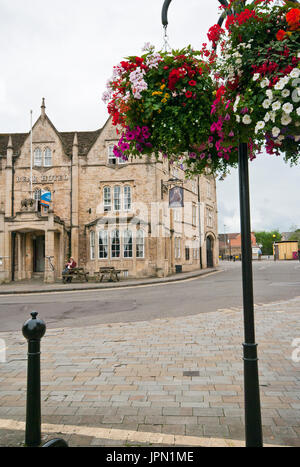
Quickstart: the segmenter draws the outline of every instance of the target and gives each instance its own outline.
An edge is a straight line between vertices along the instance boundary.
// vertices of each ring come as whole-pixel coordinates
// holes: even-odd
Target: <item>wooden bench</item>
[[[77,279],[81,282],[88,281],[89,272],[85,272],[83,267],[80,268],[74,268],[70,270],[70,273],[63,273],[62,276],[62,280],[64,284],[66,283],[70,283],[74,280],[72,279]]]
[[[111,282],[116,282],[120,281],[119,275],[122,273],[128,272],[128,270],[126,269],[116,269],[113,267],[100,267],[99,271],[95,272],[95,274],[94,275],[97,281],[101,282],[105,279],[106,279]]]

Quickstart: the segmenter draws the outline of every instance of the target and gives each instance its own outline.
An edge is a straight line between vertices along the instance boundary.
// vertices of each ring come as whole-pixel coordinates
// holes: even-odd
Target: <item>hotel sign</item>
[[[66,175],[42,175],[38,177],[37,176],[33,176],[32,180],[33,184],[41,184],[46,183],[57,182],[68,181],[70,176]],[[19,183],[26,182],[30,183],[30,177],[24,176],[16,176],[16,182]]]

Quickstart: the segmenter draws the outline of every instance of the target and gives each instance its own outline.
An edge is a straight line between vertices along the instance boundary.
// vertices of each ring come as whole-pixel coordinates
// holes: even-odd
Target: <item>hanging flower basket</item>
[[[145,54],[140,57],[132,56],[114,67],[113,76],[109,81],[103,99],[108,105],[108,110],[114,124],[119,128],[120,140],[113,150],[116,156],[126,159],[131,155],[141,156],[145,154],[154,154],[158,157],[166,157],[175,162],[180,162],[189,173],[202,173],[208,165],[212,172],[225,172],[227,166],[236,164],[237,157],[230,159],[228,155],[230,148],[224,158],[213,144],[211,134],[211,126],[215,120],[212,111],[212,103],[216,94],[216,82],[212,79],[210,64],[214,55],[209,53],[205,47],[200,51],[195,51],[188,47],[180,51],[164,52],[155,52],[153,45],[146,44],[143,50]]]
[[[211,28],[208,35],[214,46],[219,46],[218,53],[214,66],[219,78],[219,92],[223,95],[214,101],[213,110],[216,125],[219,121],[219,147],[226,146],[236,136],[242,141],[250,141],[250,157],[264,146],[269,154],[285,153],[285,159],[293,163],[298,162],[300,145],[300,52],[300,10],[296,2],[282,2],[280,6],[271,0],[256,0],[245,6],[240,1],[234,0],[230,2],[227,20],[224,29],[217,25]],[[216,135],[214,125],[212,133]]]

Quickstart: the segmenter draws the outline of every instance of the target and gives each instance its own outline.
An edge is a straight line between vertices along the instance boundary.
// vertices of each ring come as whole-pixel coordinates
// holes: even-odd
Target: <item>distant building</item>
[[[276,241],[273,245],[273,249],[274,259],[279,260],[293,260],[298,259],[298,241]]]
[[[291,236],[295,233],[293,232],[282,232],[281,235],[281,240],[284,241],[289,241]]]
[[[224,234],[219,234],[219,256],[223,259],[227,259],[231,257],[237,257],[241,258],[241,233],[226,233]],[[255,234],[251,231],[251,242],[253,254],[253,257],[256,258],[258,257],[259,246],[257,244]]]

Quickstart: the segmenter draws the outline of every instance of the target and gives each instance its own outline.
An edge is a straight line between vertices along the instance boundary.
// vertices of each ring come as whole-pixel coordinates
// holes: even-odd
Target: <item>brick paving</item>
[[[42,341],[42,418],[44,439],[52,438],[58,433],[73,446],[244,446],[243,368],[242,355],[243,329],[242,310],[235,308],[181,318],[159,319],[147,322],[104,324],[81,328],[49,329]],[[264,440],[267,445],[300,446],[300,363],[292,362],[292,341],[300,336],[300,297],[291,300],[255,307],[259,363]],[[21,332],[0,333],[7,345],[7,363],[0,363],[0,446],[15,446],[24,443],[24,435],[27,344]]]

